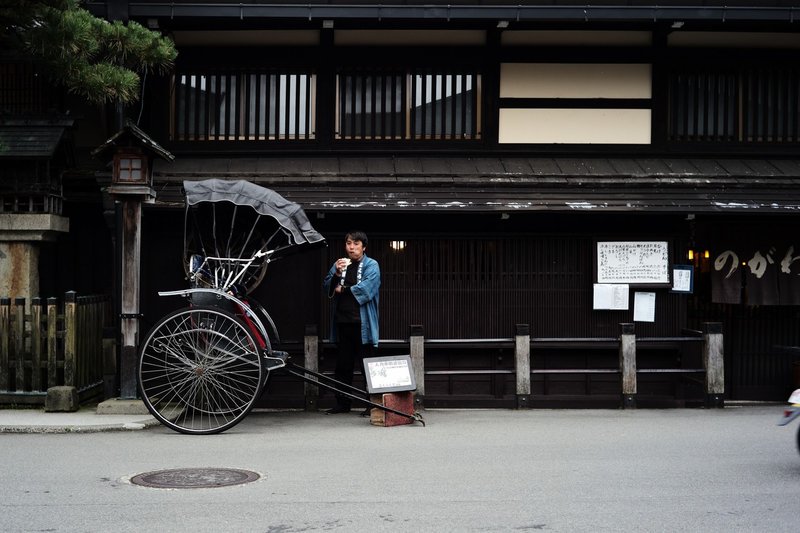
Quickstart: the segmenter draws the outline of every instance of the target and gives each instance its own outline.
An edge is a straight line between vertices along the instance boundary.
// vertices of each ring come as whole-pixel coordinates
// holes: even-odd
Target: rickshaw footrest
[[[270,353],[265,355],[266,364],[268,369],[279,368],[285,366],[286,362],[289,358],[288,352],[275,350]]]

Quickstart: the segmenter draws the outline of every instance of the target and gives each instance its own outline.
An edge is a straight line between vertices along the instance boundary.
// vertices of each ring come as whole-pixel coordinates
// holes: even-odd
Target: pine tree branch
[[[15,37],[11,42],[34,58],[48,65],[51,76],[57,81],[63,83],[69,91],[78,94],[95,103],[107,103],[117,101],[128,103],[136,101],[140,94],[139,72],[167,72],[174,63],[177,53],[173,41],[132,21],[127,24],[117,21],[110,23],[80,8],[77,0],[4,0],[0,10],[0,28],[8,35]]]

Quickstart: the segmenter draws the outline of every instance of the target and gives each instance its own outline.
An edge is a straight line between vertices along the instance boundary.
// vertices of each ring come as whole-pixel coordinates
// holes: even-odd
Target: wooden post
[[[75,308],[75,328],[76,333],[75,354],[76,354],[74,372],[74,380],[73,385],[81,389],[86,383],[84,380],[87,354],[86,350],[87,336],[89,333],[86,328],[86,297],[76,297]]]
[[[46,388],[57,386],[57,320],[57,299],[53,297],[47,299],[47,361],[48,382]]]
[[[11,328],[10,313],[10,298],[3,296],[0,300],[0,391],[5,391],[10,389],[9,376],[10,329]]]
[[[84,377],[86,385],[94,385],[102,380],[102,330],[101,297],[96,295],[92,297],[88,307],[88,327],[87,344],[86,349],[90,355],[85,366],[85,373]]]
[[[77,299],[75,291],[69,291],[65,293],[64,316],[64,386],[75,386],[75,377],[77,346]]]
[[[25,298],[14,298],[15,311],[14,309],[15,321],[13,329],[14,342],[13,340],[16,373],[15,380],[15,391],[20,392],[25,390],[24,368],[25,368],[24,360],[25,332]]]
[[[136,376],[138,335],[140,312],[140,263],[142,202],[137,198],[126,198],[121,201],[122,211],[121,262],[121,335],[122,343],[120,373],[120,397],[129,399],[137,397]]]
[[[315,372],[319,372],[319,345],[318,330],[316,325],[305,325],[304,348],[304,365],[307,369]],[[305,408],[306,411],[313,411],[317,410],[318,406],[319,391],[318,387],[308,382],[304,382]],[[309,375],[308,377],[317,381],[314,377]]]
[[[636,368],[636,341],[633,323],[621,323],[620,345],[619,352],[622,389],[622,404],[623,408],[636,408],[637,383]]]
[[[416,385],[415,402],[418,409],[424,408],[425,385],[425,380],[424,373],[425,369],[424,362],[424,334],[422,325],[411,325],[409,328],[409,337],[410,355],[412,363]]]
[[[706,396],[705,403],[706,407],[713,407],[720,408],[724,407],[724,349],[722,328],[722,324],[718,322],[708,322],[703,324],[703,362],[705,370],[705,390]]]
[[[31,334],[31,358],[32,378],[31,383],[33,391],[44,391],[47,387],[42,387],[41,378],[42,342],[42,299],[38,297],[34,297],[31,303],[31,318],[30,322]]]
[[[516,390],[517,400],[517,408],[524,408],[529,406],[529,399],[531,391],[531,374],[530,370],[531,366],[530,355],[530,329],[529,324],[516,324],[515,347]]]

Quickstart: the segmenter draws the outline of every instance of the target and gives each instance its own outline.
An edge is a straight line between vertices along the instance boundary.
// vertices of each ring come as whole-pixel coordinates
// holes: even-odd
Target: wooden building
[[[174,163],[156,162],[153,171],[156,202],[145,210],[142,265],[145,326],[181,303],[156,297],[156,291],[183,287],[181,182],[209,178],[246,179],[270,188],[303,205],[313,224],[330,241],[327,249],[275,262],[255,295],[273,314],[288,346],[300,346],[308,324],[327,339],[327,301],[320,289],[322,275],[341,252],[343,233],[357,227],[370,235],[368,253],[379,260],[383,270],[381,330],[385,350],[403,350],[410,325],[420,325],[431,343],[427,400],[432,405],[512,405],[515,399],[511,340],[518,324],[529,324],[535,369],[575,369],[575,373],[534,374],[532,395],[545,404],[618,402],[619,375],[579,371],[616,366],[620,323],[633,322],[635,292],[655,293],[653,321],[635,321],[641,369],[688,367],[695,355],[677,338],[711,320],[723,323],[727,399],[784,399],[795,383],[793,346],[800,345],[800,221],[800,88],[798,10],[783,1],[588,2],[580,6],[558,0],[376,3],[330,0],[326,3],[110,0],[86,4],[94,14],[112,19],[134,20],[174,38],[180,54],[171,76],[146,78],[142,101],[126,113],[176,157]],[[99,191],[104,182],[83,156],[115,132],[113,122],[85,109],[75,129],[77,164],[64,177],[64,213],[71,217],[70,243],[84,232],[108,243],[113,233],[96,223],[113,218]],[[629,286],[628,310],[595,309],[599,242],[667,243],[669,283]],[[62,244],[42,284],[57,290],[64,285],[109,283],[114,265],[107,244],[88,271],[69,266],[87,262]],[[650,373],[640,377],[639,395],[659,403],[686,405],[701,396],[692,375]],[[301,405],[302,385],[279,378],[264,404]],[[692,293],[671,291],[674,265],[693,266]]]

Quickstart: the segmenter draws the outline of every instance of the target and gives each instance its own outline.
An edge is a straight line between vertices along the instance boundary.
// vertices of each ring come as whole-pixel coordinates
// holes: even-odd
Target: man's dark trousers
[[[357,363],[363,372],[363,359],[371,357],[375,348],[371,344],[364,345],[361,341],[361,323],[337,323],[338,337],[338,350],[335,371],[335,379],[352,386],[355,366]],[[337,405],[346,408],[350,408],[351,403],[351,399],[342,395],[336,394]]]

